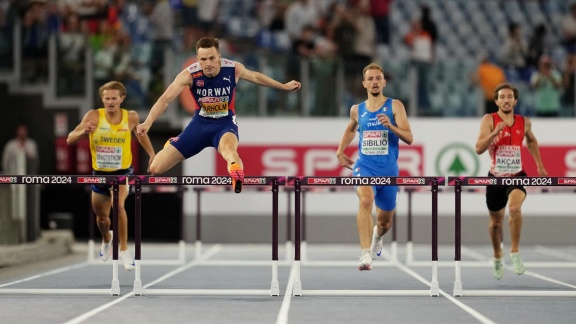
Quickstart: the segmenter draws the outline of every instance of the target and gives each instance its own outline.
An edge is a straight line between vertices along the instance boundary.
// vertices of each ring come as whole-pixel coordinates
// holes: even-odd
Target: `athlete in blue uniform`
[[[375,63],[371,63],[363,69],[363,85],[367,90],[367,100],[357,105],[353,105],[350,110],[350,120],[345,130],[336,153],[341,166],[346,167],[353,170],[354,176],[389,177],[398,177],[398,165],[399,139],[409,145],[414,141],[404,105],[401,101],[390,98],[384,96],[382,91],[386,84],[383,69]],[[359,270],[371,270],[372,259],[380,255],[383,235],[390,229],[396,205],[397,186],[358,186],[356,190],[360,202],[357,217],[357,222],[362,252],[360,259]],[[358,160],[355,162],[343,152],[355,138],[356,132],[359,132]],[[373,226],[372,210],[375,202],[377,212],[377,224]]]
[[[153,123],[165,110],[168,106],[185,88],[189,88],[190,92],[194,99],[196,110],[192,120],[180,135],[170,140],[170,145],[166,145],[156,156],[150,167],[150,171],[154,174],[161,174],[186,159],[197,154],[206,147],[215,147],[221,156],[227,161],[228,169],[233,181],[233,188],[236,193],[241,192],[244,175],[242,161],[237,152],[239,137],[234,104],[235,94],[235,86],[239,79],[244,79],[258,85],[289,91],[297,91],[301,86],[300,82],[293,81],[283,84],[259,72],[249,70],[241,63],[221,58],[218,39],[209,37],[203,37],[196,43],[197,61],[179,73],[163,94],[153,106],[146,120],[141,124],[137,126],[137,132],[141,137],[148,132]]]

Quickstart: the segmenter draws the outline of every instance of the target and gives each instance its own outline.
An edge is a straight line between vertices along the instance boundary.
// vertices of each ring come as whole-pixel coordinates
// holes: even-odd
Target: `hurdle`
[[[307,224],[306,201],[306,196],[310,193],[327,192],[320,189],[325,189],[329,192],[336,192],[336,187],[332,186],[316,186],[313,190],[306,188],[301,188],[301,199],[300,197],[301,205],[300,209],[301,227],[301,237],[300,248],[301,252],[300,255],[301,261],[306,261],[307,265],[313,265],[318,266],[327,265],[334,266],[337,262],[325,262],[308,260],[307,253]],[[390,265],[398,259],[397,254],[398,254],[397,250],[397,223],[395,220],[392,224],[391,233],[392,240],[390,249],[392,250],[389,254],[384,245],[382,251],[383,256],[391,260],[387,262],[380,262],[380,264]],[[352,261],[343,261],[338,263],[339,266],[347,266],[352,264]],[[291,214],[288,212],[287,222],[288,229],[290,229]],[[288,232],[288,236],[291,240],[290,232]],[[354,192],[352,189],[350,192]],[[411,234],[409,229],[409,235]]]
[[[200,186],[195,186],[192,190],[194,191],[196,198],[195,223],[195,260],[203,260],[202,252],[203,248],[202,239],[202,193],[214,193],[231,192],[231,187],[227,186],[206,187]],[[291,263],[290,254],[292,247],[290,235],[290,216],[292,204],[291,203],[291,193],[287,188],[287,199],[288,203],[287,218],[287,226],[286,230],[287,234],[286,247],[286,259],[283,261],[279,261],[279,265],[288,265]],[[243,188],[243,194],[250,192],[262,192],[266,191],[268,186],[254,185],[249,185]],[[203,264],[218,265],[240,265],[238,261],[214,261],[204,261]],[[261,265],[263,261],[253,260],[244,260],[241,265]]]
[[[83,184],[112,184],[113,206],[113,247],[112,280],[110,289],[76,289],[72,288],[68,289],[52,289],[48,288],[42,289],[29,288],[23,289],[18,289],[0,288],[0,294],[18,294],[41,295],[105,295],[120,296],[120,288],[118,276],[118,211],[119,186],[124,184],[125,176],[102,175],[92,176],[58,175],[36,175],[32,176],[10,175],[5,176],[0,176],[0,184],[13,184],[17,185],[40,184],[53,184],[60,185]]]
[[[184,234],[185,230],[184,225],[183,198],[185,187],[181,186],[176,186],[175,193],[178,198],[179,204],[179,223],[180,229],[178,243],[178,250],[177,257],[173,259],[150,259],[145,261],[145,265],[181,265],[186,263],[186,242],[184,239]],[[106,265],[105,263],[95,258],[96,245],[94,239],[95,215],[92,206],[90,206],[89,231],[87,261],[94,265]],[[128,185],[134,186],[134,179],[130,179]]]
[[[288,177],[287,185],[294,185],[295,199],[295,255],[293,268],[294,274],[292,295],[296,296],[311,295],[324,296],[432,296],[437,297],[440,293],[437,270],[438,254],[438,188],[439,184],[444,184],[444,177]],[[426,283],[431,288],[427,290],[302,290],[301,271],[301,191],[303,185],[310,186],[354,186],[363,185],[368,186],[375,185],[420,186],[431,186],[432,202],[431,214],[432,222],[432,238],[431,259],[432,277],[431,281]],[[396,261],[390,264],[403,269],[406,268]]]
[[[271,186],[272,198],[272,276],[270,289],[160,289],[148,288],[144,289],[141,278],[141,266],[142,262],[141,257],[141,212],[140,208],[141,196],[141,188],[142,184],[160,185],[170,184],[185,185],[200,185],[231,186],[231,178],[228,176],[187,176],[167,177],[145,176],[139,176],[134,178],[136,207],[135,212],[135,277],[133,289],[134,296],[151,295],[231,295],[235,296],[240,295],[262,295],[279,296],[278,267],[278,198],[279,186],[285,183],[285,178],[281,177],[244,177],[244,186]],[[188,268],[195,265],[202,265],[201,260],[195,260],[181,267],[181,270]]]
[[[564,177],[448,177],[448,186],[454,186],[455,204],[455,259],[454,257],[455,277],[453,291],[453,297],[474,296],[495,296],[512,297],[516,296],[531,297],[576,297],[576,290],[465,290],[463,288],[461,276],[461,204],[461,194],[463,186],[476,186],[505,185],[516,184],[526,186],[572,186],[576,185],[576,178]],[[572,289],[576,289],[576,286],[565,284],[557,282]],[[531,274],[527,270],[525,275]]]

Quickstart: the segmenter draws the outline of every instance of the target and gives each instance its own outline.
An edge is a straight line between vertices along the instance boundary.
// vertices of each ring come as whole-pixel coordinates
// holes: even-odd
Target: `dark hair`
[[[520,25],[519,24],[515,22],[510,22],[508,26],[508,30],[509,34],[512,34],[516,29],[520,27]]]
[[[516,99],[517,101],[519,93],[517,88],[513,85],[509,83],[502,83],[495,88],[494,95],[494,99],[497,100],[498,98],[498,92],[503,89],[508,89],[512,90],[514,95],[514,99]]]
[[[219,42],[217,38],[209,37],[203,37],[198,40],[196,44],[196,51],[197,53],[200,48],[208,48],[215,47],[218,53],[220,52],[219,49]]]

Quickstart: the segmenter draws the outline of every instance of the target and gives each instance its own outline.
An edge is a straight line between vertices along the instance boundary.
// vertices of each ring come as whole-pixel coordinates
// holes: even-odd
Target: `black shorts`
[[[99,171],[93,170],[93,175],[133,175],[133,168],[131,167],[127,169],[122,169],[114,171],[109,172],[103,171]],[[110,192],[112,188],[112,184],[103,184],[101,185],[92,185],[91,187],[93,192],[108,196],[111,196]]]
[[[524,187],[520,185],[490,185],[486,187],[486,202],[487,206],[490,211],[498,211],[504,208],[508,201],[508,197],[511,191],[515,189],[518,189],[522,191],[526,194],[526,191]],[[516,176],[526,177],[527,175],[523,170]],[[487,176],[493,177],[494,175],[489,172]]]

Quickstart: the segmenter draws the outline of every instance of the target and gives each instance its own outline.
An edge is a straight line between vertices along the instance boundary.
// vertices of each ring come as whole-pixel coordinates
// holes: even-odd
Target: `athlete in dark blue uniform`
[[[238,130],[234,106],[235,86],[239,79],[244,79],[255,84],[288,91],[296,91],[301,88],[301,83],[293,80],[283,84],[259,72],[249,70],[241,63],[221,58],[218,39],[209,37],[203,37],[197,42],[196,49],[198,62],[191,65],[179,73],[171,84],[153,106],[146,120],[141,124],[137,126],[137,134],[142,135],[147,133],[155,120],[161,115],[168,106],[185,88],[189,88],[195,100],[196,110],[191,122],[180,135],[170,141],[171,145],[166,145],[156,156],[150,167],[150,171],[154,174],[161,174],[186,159],[198,153],[206,147],[215,147],[221,156],[227,161],[229,172],[233,181],[233,187],[236,193],[241,191],[244,174],[242,161],[237,152],[238,144]]]
[[[382,92],[386,84],[383,71],[379,65],[372,63],[365,67],[363,71],[363,85],[367,90],[368,97],[366,101],[351,107],[350,114],[350,120],[341,140],[336,154],[341,166],[352,169],[355,176],[398,176],[398,145],[400,140],[408,144],[412,143],[413,137],[404,106],[400,101],[385,97]],[[382,248],[382,238],[391,226],[396,204],[397,186],[359,186],[356,188],[360,203],[357,215],[358,229],[362,251],[360,259],[359,270],[371,270],[372,258],[379,256]],[[343,152],[354,139],[357,131],[360,137],[357,163]],[[372,211],[375,202],[377,211],[377,224],[373,225]]]

